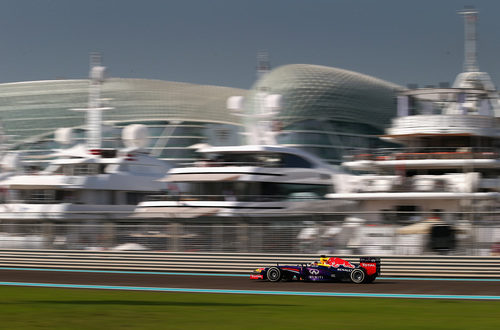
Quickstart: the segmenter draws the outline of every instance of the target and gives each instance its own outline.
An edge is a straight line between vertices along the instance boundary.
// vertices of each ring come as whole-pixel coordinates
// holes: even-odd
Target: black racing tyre
[[[361,269],[360,268],[356,268],[351,272],[350,276],[353,283],[360,284],[364,282],[366,277],[366,276],[365,272]]]
[[[365,283],[371,283],[375,281],[376,277],[376,275],[370,275],[372,276],[367,276],[365,280]]]
[[[277,282],[281,280],[282,276],[283,275],[281,270],[277,267],[272,267],[268,269],[267,274],[267,279],[272,282]]]

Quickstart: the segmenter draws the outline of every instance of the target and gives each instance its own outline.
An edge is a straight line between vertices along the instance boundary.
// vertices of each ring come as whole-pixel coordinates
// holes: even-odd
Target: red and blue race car
[[[336,257],[329,257],[321,256],[320,261],[309,264],[304,264],[292,266],[284,265],[278,265],[270,267],[260,268],[256,269],[250,277],[251,279],[266,280],[273,282],[277,282],[281,280],[290,281],[294,279],[304,281],[326,281],[330,282],[335,281],[348,281],[359,284],[362,283],[372,283],[380,273],[380,258],[376,257],[361,257],[359,264],[353,264],[343,259]]]

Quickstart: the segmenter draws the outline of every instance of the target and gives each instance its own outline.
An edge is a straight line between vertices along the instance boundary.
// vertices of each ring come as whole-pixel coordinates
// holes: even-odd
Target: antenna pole
[[[267,73],[269,73],[271,68],[270,67],[269,55],[268,55],[267,51],[259,51],[257,55],[257,79],[259,80],[264,77]]]
[[[477,37],[476,28],[478,17],[478,11],[473,8],[465,8],[457,13],[464,16],[465,30],[465,51],[464,72],[478,72],[479,68],[477,60],[477,52],[476,45]]]
[[[105,67],[101,66],[101,55],[97,53],[92,53],[90,60],[89,85],[88,114],[87,112],[87,132],[88,136],[87,143],[89,148],[100,148],[102,140],[102,129],[101,96],[102,85],[104,81],[104,75]]]

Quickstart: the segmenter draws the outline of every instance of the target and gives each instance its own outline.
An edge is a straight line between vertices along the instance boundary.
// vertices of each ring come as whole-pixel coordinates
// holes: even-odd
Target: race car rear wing
[[[380,268],[381,262],[379,257],[360,257],[360,267],[362,267],[366,270],[367,274],[367,275],[371,275],[375,274],[377,276],[381,275],[380,274]]]

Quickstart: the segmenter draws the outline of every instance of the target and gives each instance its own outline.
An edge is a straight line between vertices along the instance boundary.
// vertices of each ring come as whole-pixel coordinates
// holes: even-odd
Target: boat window
[[[44,203],[55,200],[56,192],[53,190],[42,189],[38,189],[36,190],[18,190],[18,196],[20,200],[27,202],[35,203],[39,202],[40,203]]]
[[[63,166],[51,166],[47,168],[47,172],[49,173],[58,174],[56,175],[63,174]]]
[[[210,161],[216,164],[247,166],[276,167],[303,168],[312,168],[313,164],[301,157],[293,154],[273,153],[231,153],[233,154],[216,155],[211,157]]]
[[[118,198],[117,193],[119,192],[115,191],[110,191],[109,194],[110,199],[110,203],[111,205],[115,205],[119,204],[117,202],[117,196]]]
[[[135,192],[127,192],[126,195],[126,204],[132,205],[136,205],[145,200],[145,198],[147,194],[143,193]]]
[[[72,176],[73,174],[73,166],[71,165],[63,165],[62,168],[63,174],[67,176]]]
[[[277,199],[275,200],[290,199],[298,200],[307,199],[322,199],[324,195],[334,192],[334,185],[300,184],[279,183],[263,182],[188,182],[183,191],[193,198],[201,198],[211,200],[227,199],[228,196],[234,199],[232,200],[245,201],[258,200],[263,197]]]
[[[116,149],[102,149],[101,152],[101,157],[104,158],[115,158],[117,154],[117,153]]]
[[[317,120],[313,120],[311,119],[309,120],[304,120],[296,122],[286,126],[287,131],[288,130],[314,130],[314,131],[318,130],[318,127],[321,127],[321,123]]]
[[[95,175],[99,174],[99,164],[78,164],[74,166],[73,171],[73,175]]]
[[[398,222],[402,223],[409,222],[414,222],[421,219],[420,218],[421,210],[419,206],[413,205],[400,205],[396,206],[396,217]]]
[[[300,135],[302,141],[298,142],[305,145],[309,144],[316,145],[329,145],[330,143],[328,135],[323,133],[304,133]]]
[[[165,157],[173,159],[173,158],[188,159],[196,159],[199,155],[196,154],[196,150],[194,149],[189,149],[185,147],[180,148],[174,147],[165,147],[167,148],[163,148],[159,156],[157,157],[161,158]],[[191,143],[195,145],[195,142]],[[152,148],[153,151],[156,148]]]
[[[397,217],[396,213],[392,210],[388,209],[381,209],[379,215],[382,222],[382,223],[387,224],[392,224],[397,223]]]
[[[295,168],[312,168],[313,166],[310,162],[296,155],[288,154],[284,154],[283,157],[282,162],[284,167]]]
[[[335,147],[303,147],[305,148],[300,148],[310,153],[326,160],[330,160],[332,162],[336,159],[340,159],[341,155],[339,149]],[[350,143],[345,143],[345,145],[349,144]]]
[[[270,195],[287,196],[293,198],[308,198],[321,199],[324,195],[334,192],[333,185],[300,184],[282,183],[269,183],[265,182],[267,183],[262,183],[262,195]]]

